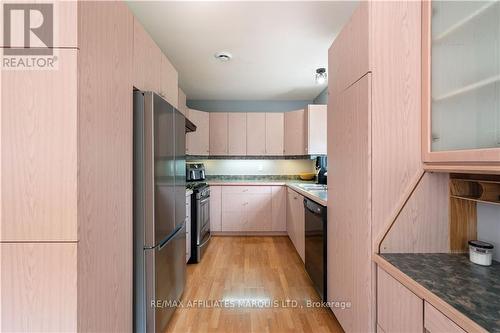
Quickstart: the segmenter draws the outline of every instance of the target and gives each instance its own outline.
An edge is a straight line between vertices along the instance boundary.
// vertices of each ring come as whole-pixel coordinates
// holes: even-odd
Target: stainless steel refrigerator
[[[134,187],[133,191],[134,241],[134,332],[163,332],[175,310],[175,302],[179,300],[184,290],[186,271],[185,190],[185,117],[156,93],[135,91],[133,97],[134,103],[133,118],[134,156],[133,167]]]

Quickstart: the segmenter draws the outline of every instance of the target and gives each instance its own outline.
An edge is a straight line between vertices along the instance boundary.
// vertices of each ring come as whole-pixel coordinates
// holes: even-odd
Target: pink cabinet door
[[[179,107],[178,102],[179,95],[178,84],[178,74],[176,70],[171,63],[167,57],[163,53],[161,54],[160,73],[160,87],[159,94],[173,106],[177,109]]]
[[[373,330],[372,310],[368,300],[372,299],[371,284],[371,243],[370,184],[370,137],[371,75],[369,74],[341,93],[329,96],[328,113],[328,159],[338,162],[329,170],[328,203],[328,272],[328,299],[349,299],[356,311],[347,311],[336,308],[332,309],[344,329],[351,332],[367,332]],[[349,189],[346,193],[337,189]]]
[[[192,109],[188,109],[187,115],[188,119],[194,123],[197,127],[196,132],[191,132],[186,134],[186,143],[187,147],[186,152],[189,155],[194,155],[209,156],[209,113]]]
[[[210,151],[210,155],[228,155],[228,114],[224,112],[213,112],[209,114],[209,121],[210,125],[209,132],[210,139],[209,141]]]
[[[382,330],[386,333],[408,332],[409,333],[421,333],[424,331],[423,322],[423,300],[417,296],[379,267],[377,270],[377,323]]]
[[[247,155],[247,113],[235,113],[228,113],[228,155]]]
[[[277,156],[284,154],[284,113],[281,112],[277,113],[265,113],[265,126],[266,130],[265,137],[265,149],[266,155],[270,155]]]
[[[307,154],[306,148],[305,117],[305,110],[297,110],[293,111],[285,112],[284,117],[284,127],[285,131],[284,140],[284,147],[285,155],[303,155]]]
[[[369,38],[370,34],[369,29],[369,7],[372,2],[364,1],[359,4],[349,21],[343,28],[333,44],[329,50],[328,72],[329,82],[328,90],[336,93],[343,90],[360,78],[370,70],[369,55]]]
[[[266,113],[247,113],[247,154],[252,155],[261,156],[266,154]]]
[[[308,140],[307,141],[307,147],[309,155],[314,155],[327,154],[327,105],[308,105],[307,110],[307,121],[306,130]]]
[[[286,191],[286,186],[272,186],[271,190],[272,192],[271,206],[272,214],[272,231],[287,231],[286,224],[286,202],[287,198]]]
[[[266,187],[268,191],[265,193],[251,193],[246,195],[246,213],[247,225],[245,231],[272,231],[272,202],[271,200],[272,196],[270,187]]]
[[[160,71],[162,59],[161,60],[162,54],[159,48],[144,29],[138,20],[134,16],[134,29],[133,52],[133,85],[140,90],[149,91],[153,91],[159,94],[160,88]]]
[[[210,231],[218,232],[222,230],[221,224],[222,216],[222,203],[221,186],[210,186]]]
[[[5,241],[77,241],[77,235],[77,102],[77,49],[58,49],[58,70],[2,70],[0,77],[2,90],[1,109],[2,168],[1,173],[3,195],[1,199],[2,210],[0,240]]]
[[[246,199],[246,194],[240,193],[222,193],[222,208],[221,231],[226,232],[234,232],[247,230],[247,220],[246,215],[247,207],[248,203]]]

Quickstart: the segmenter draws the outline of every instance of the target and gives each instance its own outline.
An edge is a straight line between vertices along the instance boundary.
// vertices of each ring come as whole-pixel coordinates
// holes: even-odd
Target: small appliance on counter
[[[327,167],[328,163],[326,155],[316,156],[315,170],[316,168],[316,179],[315,179],[317,184],[327,184]]]
[[[189,182],[199,181],[203,181],[206,179],[205,172],[205,168],[203,163],[187,163],[186,166],[186,181]]]
[[[492,262],[493,249],[494,247],[492,244],[485,242],[477,240],[471,240],[468,242],[469,246],[469,257],[470,261],[476,264],[484,266],[491,266]]]
[[[210,228],[210,190],[209,185],[205,182],[206,178],[205,173],[205,166],[201,163],[186,163],[186,174],[187,188],[193,191],[191,198],[192,205],[191,206],[191,233],[192,237],[191,242],[191,258],[189,259],[189,263],[199,263],[201,260],[209,243],[211,237]]]

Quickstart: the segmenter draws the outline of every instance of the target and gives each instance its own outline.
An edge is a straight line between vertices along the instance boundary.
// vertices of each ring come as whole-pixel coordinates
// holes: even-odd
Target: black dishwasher
[[[326,301],[327,295],[327,284],[326,280],[327,276],[327,208],[318,204],[311,200],[304,198],[305,216],[305,266],[308,274],[313,283],[316,290],[323,301]]]

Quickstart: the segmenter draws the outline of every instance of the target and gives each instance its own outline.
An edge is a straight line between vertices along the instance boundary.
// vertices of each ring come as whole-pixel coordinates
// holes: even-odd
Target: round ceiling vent
[[[214,55],[215,58],[222,62],[227,62],[231,60],[232,59],[232,55],[230,53],[226,52],[219,52]]]

